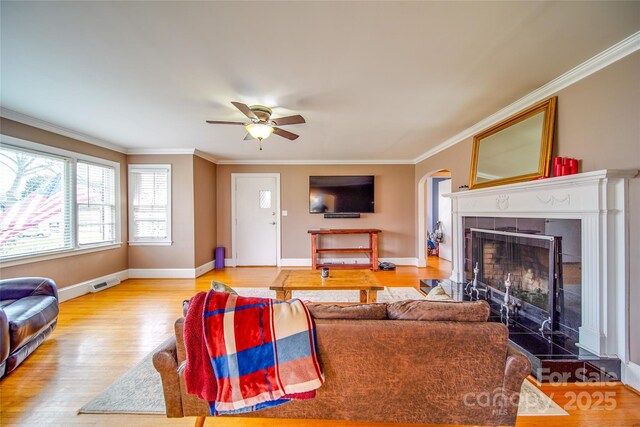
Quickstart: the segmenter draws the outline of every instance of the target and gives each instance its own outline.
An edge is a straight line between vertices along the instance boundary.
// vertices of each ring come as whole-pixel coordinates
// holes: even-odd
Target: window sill
[[[38,262],[67,257],[80,255],[95,252],[120,248],[122,245],[121,241],[116,243],[112,243],[72,249],[68,249],[50,252],[40,255],[32,256],[34,255],[26,255],[0,261],[0,267],[4,268],[14,266]]]
[[[170,246],[174,243],[171,241],[130,241],[128,242],[129,246]]]

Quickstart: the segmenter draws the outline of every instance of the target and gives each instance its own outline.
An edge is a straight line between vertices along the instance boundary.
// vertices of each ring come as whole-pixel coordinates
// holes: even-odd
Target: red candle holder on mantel
[[[553,165],[553,176],[557,177],[562,176],[570,175],[578,173],[578,160],[573,158],[563,157],[555,157]]]

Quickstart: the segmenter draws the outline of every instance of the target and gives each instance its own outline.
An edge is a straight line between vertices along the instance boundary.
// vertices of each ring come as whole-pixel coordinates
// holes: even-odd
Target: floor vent
[[[119,280],[115,278],[105,281],[91,284],[89,289],[91,293],[95,293],[114,286],[120,283],[120,280]]]

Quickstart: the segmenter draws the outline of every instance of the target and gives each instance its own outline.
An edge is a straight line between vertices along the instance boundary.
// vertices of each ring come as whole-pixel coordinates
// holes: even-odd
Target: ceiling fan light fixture
[[[272,134],[274,130],[272,126],[260,123],[251,123],[246,125],[246,129],[255,139],[262,140],[268,138]]]

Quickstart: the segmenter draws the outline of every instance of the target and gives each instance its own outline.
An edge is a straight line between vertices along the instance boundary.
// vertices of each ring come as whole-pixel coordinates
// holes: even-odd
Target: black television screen
[[[374,213],[374,176],[309,176],[309,207],[310,213]]]

